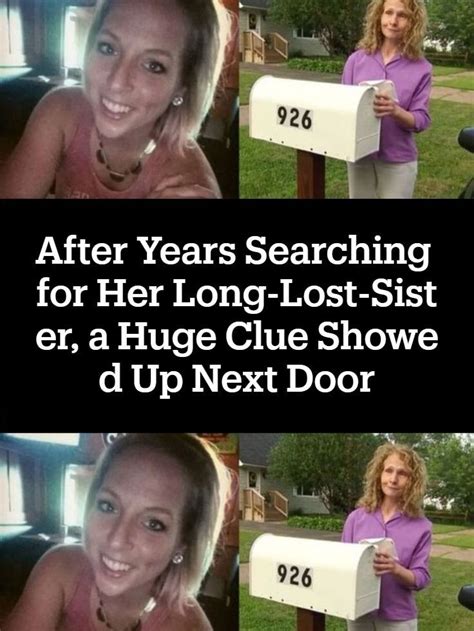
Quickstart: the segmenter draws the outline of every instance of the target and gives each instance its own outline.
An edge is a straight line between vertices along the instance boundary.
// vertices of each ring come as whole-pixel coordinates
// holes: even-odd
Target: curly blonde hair
[[[381,485],[381,477],[386,459],[390,456],[397,455],[408,469],[410,475],[402,496],[400,511],[410,517],[419,517],[423,515],[422,504],[427,482],[427,473],[424,461],[412,448],[406,445],[389,443],[379,446],[367,467],[364,482],[364,494],[356,505],[366,508],[368,512],[373,512],[380,507],[384,496]]]
[[[408,14],[408,26],[400,48],[400,53],[404,56],[410,59],[418,59],[423,57],[422,47],[427,27],[428,19],[424,0],[402,0]],[[364,23],[364,33],[362,39],[357,43],[357,48],[361,48],[372,54],[382,47],[384,39],[381,28],[381,18],[384,10],[385,0],[371,0],[368,6]]]

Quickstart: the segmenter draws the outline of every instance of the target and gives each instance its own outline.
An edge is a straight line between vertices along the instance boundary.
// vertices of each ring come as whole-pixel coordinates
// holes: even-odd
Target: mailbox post
[[[301,150],[297,150],[297,197],[300,199],[325,199],[325,156],[320,155]]]
[[[297,631],[325,631],[325,614],[318,612],[313,612],[305,609],[299,608],[297,610]]]
[[[354,620],[367,613],[378,609],[380,594],[380,577],[374,576],[373,563],[376,547],[372,544],[354,544],[288,537],[282,537],[270,534],[263,534],[255,540],[250,551],[249,594],[253,596],[296,607],[297,631],[325,631],[325,614],[351,620]]]
[[[373,111],[373,100],[376,89],[372,86],[356,86],[279,78],[266,75],[255,81],[250,94],[249,129],[250,137],[297,149],[297,198],[325,198],[325,156],[352,162],[378,151],[380,138],[380,119],[376,118]]]

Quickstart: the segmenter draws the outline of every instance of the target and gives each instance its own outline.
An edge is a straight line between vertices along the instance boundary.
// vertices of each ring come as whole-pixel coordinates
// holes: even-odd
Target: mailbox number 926
[[[277,108],[278,124],[306,130],[311,130],[312,126],[312,111],[301,108],[293,107],[289,108],[282,105]]]
[[[313,572],[311,568],[297,566],[295,565],[280,564],[277,566],[278,578],[280,583],[288,584],[307,588],[311,587],[313,578]]]

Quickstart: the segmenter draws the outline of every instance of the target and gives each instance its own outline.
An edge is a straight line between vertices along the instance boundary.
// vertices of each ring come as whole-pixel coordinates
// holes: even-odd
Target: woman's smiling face
[[[174,1],[158,0],[114,0],[87,56],[85,71],[85,89],[92,108],[97,128],[102,136],[112,138],[137,134],[142,136],[150,134],[158,118],[165,112],[174,96],[183,95],[181,88],[181,72],[183,56],[188,37],[187,18]]]
[[[166,568],[176,552],[185,552],[181,544],[183,513],[187,495],[188,483],[181,467],[174,459],[145,447],[130,447],[114,461],[104,479],[87,518],[85,533],[85,549],[91,564],[99,592],[111,597],[118,596],[127,592],[149,594],[153,591],[155,580]]]

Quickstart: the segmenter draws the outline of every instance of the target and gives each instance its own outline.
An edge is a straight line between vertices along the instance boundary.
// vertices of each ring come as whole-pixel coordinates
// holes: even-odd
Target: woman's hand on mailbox
[[[376,552],[373,565],[375,574],[378,576],[389,573],[396,574],[398,565],[394,558],[391,554],[384,552]]]
[[[375,94],[374,101],[374,108],[375,116],[379,118],[386,116],[391,116],[395,115],[399,106],[389,95],[383,93]]]

